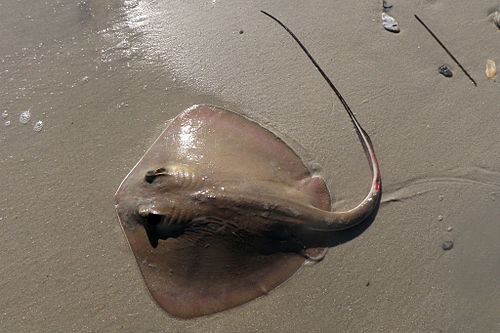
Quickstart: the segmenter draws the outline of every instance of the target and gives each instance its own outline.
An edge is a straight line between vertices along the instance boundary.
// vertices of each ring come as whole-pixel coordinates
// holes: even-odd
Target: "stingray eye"
[[[195,176],[189,168],[188,166],[177,164],[169,164],[168,166],[159,168],[153,170],[147,171],[144,177],[145,182],[154,185],[162,186],[170,190],[177,189],[188,189],[198,185],[197,180]],[[156,179],[161,176],[166,178],[160,180]],[[157,184],[154,182],[158,182]]]
[[[165,168],[158,168],[158,169],[147,171],[146,175],[145,176],[145,181],[151,184],[156,178],[160,176],[167,175],[167,172]]]

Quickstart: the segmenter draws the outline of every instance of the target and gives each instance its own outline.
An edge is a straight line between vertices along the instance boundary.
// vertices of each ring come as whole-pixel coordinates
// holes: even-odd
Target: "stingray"
[[[165,311],[176,317],[189,318],[218,312],[241,304],[267,293],[290,277],[298,270],[307,258],[321,258],[322,242],[325,234],[350,228],[364,221],[376,212],[381,196],[381,177],[371,141],[334,85],[294,34],[276,18],[263,12],[287,30],[311,60],[341,101],[354,125],[371,166],[372,180],[369,193],[359,205],[348,211],[332,213],[329,191],[323,179],[312,174],[297,154],[281,139],[257,123],[237,113],[211,105],[195,105],[184,111],[174,119],[125,178],[116,192],[115,203],[120,222],[148,289],[155,300]]]

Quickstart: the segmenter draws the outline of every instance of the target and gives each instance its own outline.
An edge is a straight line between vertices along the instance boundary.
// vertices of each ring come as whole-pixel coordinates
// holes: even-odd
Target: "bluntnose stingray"
[[[284,27],[299,44],[341,100],[354,125],[372,168],[372,180],[370,192],[359,205],[349,211],[330,212],[331,199],[324,181],[319,176],[313,176],[297,154],[278,137],[255,122],[229,110],[207,105],[196,105],[184,111],[173,120],[126,177],[116,192],[115,201],[119,219],[150,293],[160,306],[172,315],[185,318],[200,316],[224,310],[246,302],[266,293],[286,280],[302,265],[306,257],[317,255],[318,240],[326,233],[349,228],[362,222],[375,212],[381,196],[381,178],[371,141],[338,91],[302,44],[288,28],[270,14],[263,12]]]

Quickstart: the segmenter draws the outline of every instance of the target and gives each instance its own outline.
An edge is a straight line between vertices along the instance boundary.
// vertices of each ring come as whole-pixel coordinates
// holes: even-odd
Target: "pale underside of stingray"
[[[200,105],[189,108],[174,119],[122,182],[115,196],[116,209],[122,226],[150,293],[162,308],[172,315],[187,318],[213,313],[241,304],[266,293],[290,277],[303,263],[306,257],[319,254],[321,234],[349,228],[362,222],[374,212],[380,199],[381,187],[379,170],[369,137],[359,124],[342,97],[338,94],[356,128],[372,168],[372,180],[370,192],[358,206],[346,212],[330,212],[331,201],[327,187],[321,178],[313,176],[296,153],[275,135],[258,124],[236,113],[213,106]],[[331,86],[338,93],[329,80],[305,49],[303,48]]]

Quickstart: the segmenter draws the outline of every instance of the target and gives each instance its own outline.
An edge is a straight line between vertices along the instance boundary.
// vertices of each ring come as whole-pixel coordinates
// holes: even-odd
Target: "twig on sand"
[[[477,83],[465,69],[451,53],[438,38],[422,20],[415,14],[415,17],[424,27],[439,44],[447,53],[452,59],[461,69],[472,82],[477,87]]]

